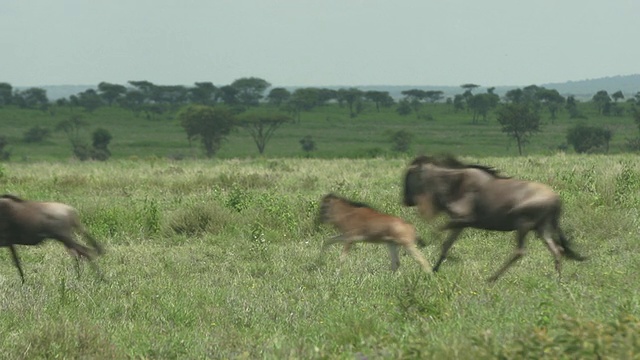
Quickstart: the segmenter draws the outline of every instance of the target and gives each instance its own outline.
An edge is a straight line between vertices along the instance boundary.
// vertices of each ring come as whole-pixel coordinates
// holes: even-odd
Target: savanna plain
[[[333,247],[320,259],[321,241],[336,234],[330,227],[314,225],[320,197],[330,191],[411,221],[428,245],[421,250],[432,264],[437,258],[444,235],[437,231],[438,220],[431,225],[420,219],[415,210],[401,206],[402,176],[411,157],[356,159],[271,158],[175,161],[158,158],[118,158],[103,162],[13,162],[0,165],[0,182],[4,190],[30,199],[63,201],[76,207],[89,231],[105,245],[107,253],[96,261],[105,278],[101,281],[86,264],[78,278],[71,259],[59,243],[51,241],[37,248],[18,247],[27,281],[23,286],[7,250],[0,253],[0,359],[60,358],[228,358],[463,359],[496,358],[514,359],[597,358],[628,359],[640,357],[639,239],[640,165],[636,154],[585,155],[561,154],[514,157],[461,158],[466,162],[489,164],[508,176],[547,183],[564,199],[564,212],[561,223],[577,251],[590,258],[583,263],[564,261],[561,280],[556,274],[552,258],[543,243],[530,233],[526,256],[494,284],[485,281],[512,253],[515,243],[512,233],[466,230],[437,274],[427,275],[410,256],[402,256],[400,269],[393,274],[385,246],[357,244],[345,262],[339,263],[340,246]]]

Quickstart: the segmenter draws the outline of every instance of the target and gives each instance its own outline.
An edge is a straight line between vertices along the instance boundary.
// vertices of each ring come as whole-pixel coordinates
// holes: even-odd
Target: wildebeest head
[[[352,201],[341,197],[332,193],[324,195],[321,201],[317,221],[319,223],[324,223],[331,222],[333,217],[337,216],[336,211],[338,211],[344,207],[344,205],[348,205],[348,207],[370,207],[363,203]]]
[[[404,206],[417,206],[420,212],[425,218],[429,219],[447,208],[448,202],[459,197],[465,190],[465,178],[469,175],[457,170],[470,169],[477,169],[494,177],[501,177],[495,169],[481,165],[468,165],[461,162],[451,155],[427,156],[422,155],[415,158],[409,166],[405,175],[403,201]]]

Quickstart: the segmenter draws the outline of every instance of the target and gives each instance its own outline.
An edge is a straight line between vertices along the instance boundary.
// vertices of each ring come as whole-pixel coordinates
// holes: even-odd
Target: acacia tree
[[[202,105],[190,105],[179,112],[178,116],[181,126],[185,129],[189,142],[199,137],[205,149],[206,157],[211,158],[218,151],[222,143],[233,128],[235,119],[234,115],[228,108],[219,106],[214,107]]]
[[[126,94],[127,90],[125,86],[117,84],[113,84],[105,82],[98,83],[98,92],[100,97],[110,106],[120,98]]]
[[[285,104],[285,110],[292,114],[298,123],[300,122],[300,115],[302,111],[310,111],[317,105],[319,101],[320,93],[319,89],[315,88],[297,88],[291,95],[288,100]]]
[[[263,97],[264,91],[272,85],[264,79],[253,77],[249,77],[247,78],[241,78],[234,81],[230,86],[237,90],[237,100],[243,105],[248,107],[253,106],[258,106],[260,101]]]
[[[192,102],[200,104],[205,105],[213,105],[216,100],[217,87],[211,82],[195,82],[195,87],[188,89],[189,96]]]
[[[377,112],[380,112],[380,106],[388,107],[394,104],[394,99],[390,96],[388,91],[367,91],[363,94],[366,99],[375,103]]]
[[[535,111],[531,105],[526,103],[514,103],[502,106],[497,113],[497,119],[502,127],[502,132],[515,139],[518,147],[519,155],[522,155],[522,148],[533,134],[540,131],[540,117],[537,111]]]
[[[348,89],[342,88],[337,91],[338,100],[342,103],[342,101],[346,103],[349,109],[350,117],[354,118],[363,110],[362,103],[362,99],[365,92],[353,87]]]
[[[270,91],[266,98],[269,103],[275,106],[280,106],[287,102],[291,96],[291,92],[285,88],[281,87],[277,87],[270,90]]]
[[[597,109],[599,114],[603,114],[605,109],[610,102],[611,104],[611,98],[606,90],[600,90],[592,97],[592,101],[595,105]]]
[[[499,102],[499,96],[488,92],[474,95],[469,98],[467,102],[467,105],[469,109],[473,110],[473,114],[472,123],[477,124],[481,115],[483,119],[486,122],[489,111],[497,106]]]
[[[280,114],[256,114],[252,113],[243,115],[239,120],[238,123],[241,127],[248,131],[255,143],[260,154],[263,154],[266,146],[276,130],[282,125],[292,121],[292,118],[288,116]]]

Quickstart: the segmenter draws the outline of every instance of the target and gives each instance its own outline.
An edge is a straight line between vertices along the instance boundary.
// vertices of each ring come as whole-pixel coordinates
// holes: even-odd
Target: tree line
[[[468,113],[473,124],[488,121],[489,114],[494,113],[502,131],[516,141],[519,153],[532,135],[540,130],[542,114],[546,113],[553,124],[560,111],[567,111],[570,118],[585,118],[578,105],[579,101],[573,96],[564,97],[556,90],[533,85],[507,91],[502,98],[494,92],[495,88],[489,88],[484,92],[476,92],[479,85],[470,83],[461,85],[461,93],[445,98],[443,91],[433,90],[409,89],[401,92],[403,97],[396,101],[387,91],[363,91],[355,87],[335,89],[310,87],[298,88],[292,91],[282,87],[274,87],[266,80],[255,77],[244,77],[223,86],[217,86],[210,82],[196,82],[193,86],[171,85],[157,85],[147,81],[130,81],[125,85],[102,82],[94,89],[88,89],[77,94],[51,102],[42,88],[33,87],[23,90],[14,89],[9,83],[0,83],[0,106],[15,106],[19,108],[55,112],[56,107],[80,108],[89,113],[103,106],[118,106],[151,119],[167,112],[178,112],[179,119],[190,141],[200,139],[208,156],[213,156],[232,127],[241,126],[249,132],[261,155],[275,130],[286,122],[301,122],[301,114],[330,103],[335,103],[344,109],[350,118],[356,118],[368,107],[380,112],[382,108],[393,108],[401,116],[412,115],[420,119],[435,120],[428,104],[445,103],[455,111]],[[590,100],[599,114],[605,116],[622,116],[627,108],[640,126],[640,91],[628,100],[632,107],[620,106],[619,101],[625,98],[621,90],[611,94],[601,89]],[[584,138],[591,138],[591,142],[599,143],[605,141],[607,146],[612,134],[584,126],[567,135],[567,140],[579,153],[584,150],[584,143],[577,147],[574,142],[583,142]],[[312,139],[307,138],[302,148],[313,149]],[[405,134],[393,134],[397,138],[406,138]],[[40,129],[32,129],[35,137]],[[270,111],[257,112],[259,108]],[[407,148],[400,143],[399,148]]]

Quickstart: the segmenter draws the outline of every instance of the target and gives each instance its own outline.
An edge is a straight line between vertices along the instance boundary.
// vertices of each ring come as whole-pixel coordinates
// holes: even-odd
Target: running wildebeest
[[[528,232],[534,230],[545,243],[555,259],[555,267],[560,277],[562,256],[578,261],[587,259],[572,250],[568,240],[559,226],[559,219],[562,208],[561,199],[549,186],[535,182],[518,180],[499,175],[495,169],[481,165],[466,165],[451,156],[440,157],[418,156],[409,166],[405,176],[403,204],[407,206],[416,206],[423,217],[429,220],[443,211],[450,217],[441,230],[452,230],[443,244],[441,254],[432,271],[438,271],[449,250],[463,230],[468,227],[480,229],[500,231],[516,231],[517,247],[513,254],[508,260],[488,281],[495,281],[515,262],[525,254],[525,239]]]
[[[38,245],[49,238],[63,242],[69,253],[76,258],[76,270],[79,271],[79,258],[82,257],[91,260],[96,256],[104,253],[102,246],[88,233],[80,221],[76,209],[68,205],[54,202],[40,202],[24,200],[14,195],[5,194],[0,196],[0,247],[8,247],[11,252],[14,264],[17,268],[23,283],[25,282],[24,274],[14,245],[24,245],[33,246]],[[87,238],[93,249],[77,243],[74,239],[75,231]],[[92,261],[92,265],[98,274],[100,274],[97,266]]]
[[[357,242],[386,243],[390,254],[392,271],[396,271],[400,264],[398,253],[398,246],[402,246],[421,266],[427,273],[431,273],[431,267],[421,252],[417,249],[417,245],[425,246],[423,242],[416,235],[416,231],[414,226],[397,217],[381,213],[362,203],[354,202],[330,193],[322,198],[318,218],[319,222],[333,224],[341,234],[323,241],[322,253],[329,246],[338,242],[343,242],[343,249],[339,260],[344,261],[353,243]]]

